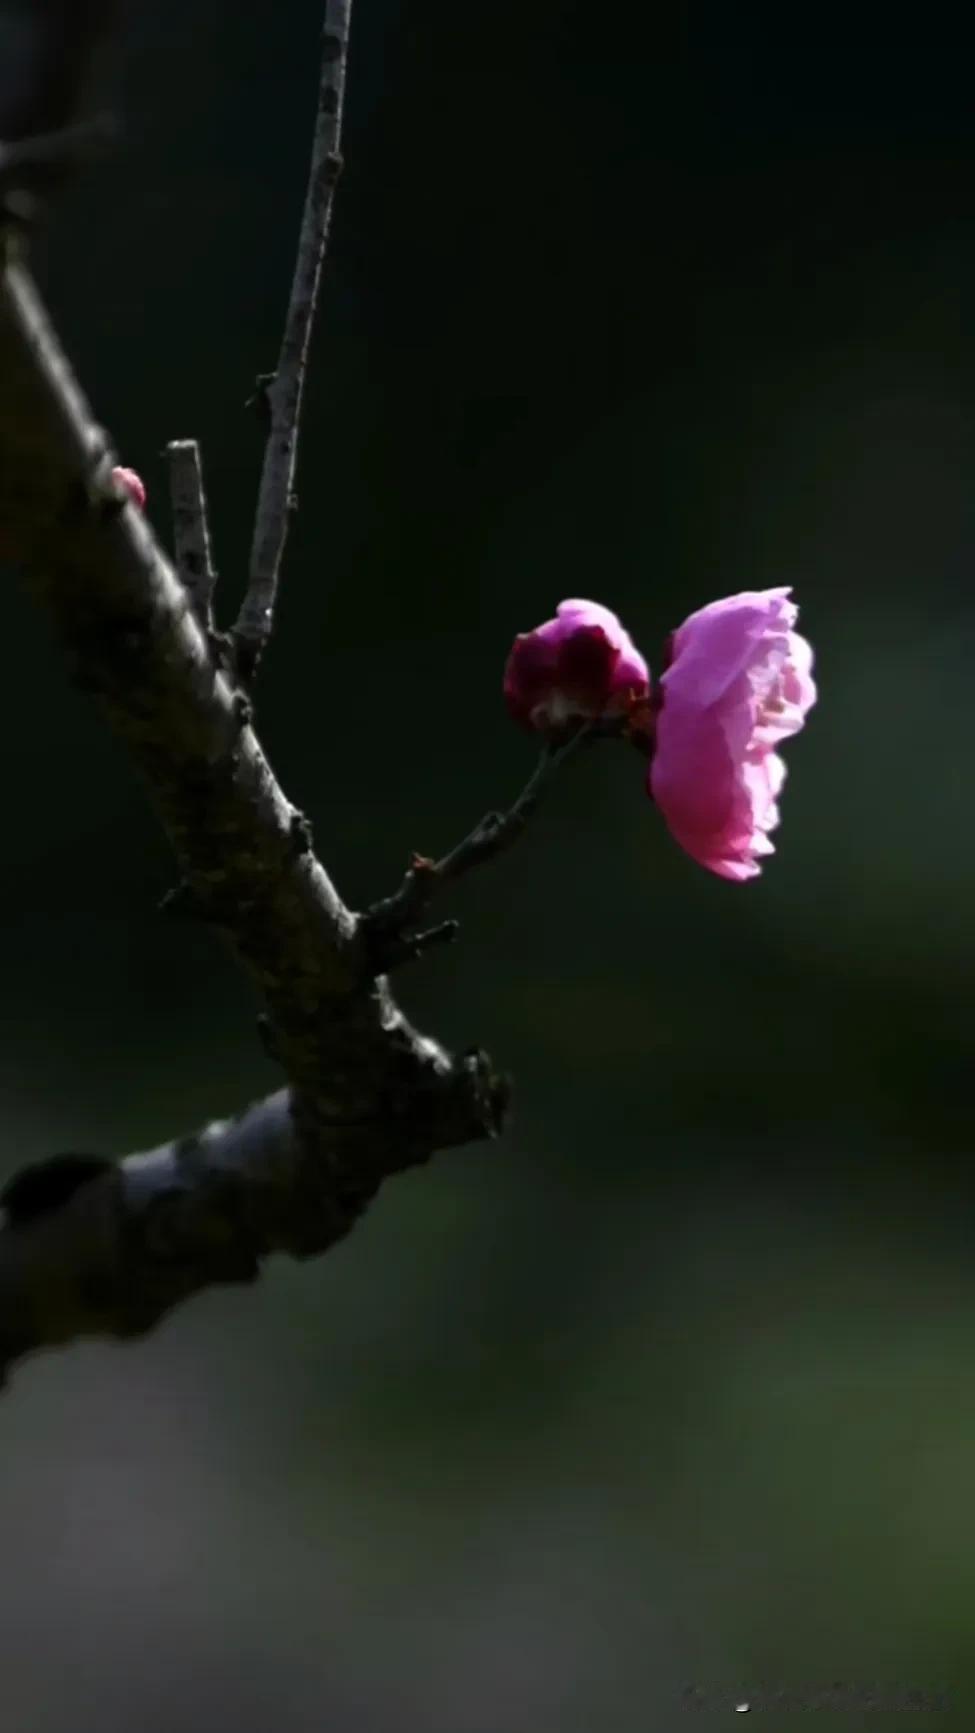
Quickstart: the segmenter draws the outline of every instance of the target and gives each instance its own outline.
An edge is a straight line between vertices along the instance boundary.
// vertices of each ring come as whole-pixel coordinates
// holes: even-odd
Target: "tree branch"
[[[324,1129],[312,1151],[297,1132],[288,1091],[280,1091],[234,1117],[116,1164],[89,1157],[63,1157],[22,1171],[0,1196],[0,1385],[13,1362],[40,1349],[90,1336],[128,1338],[145,1334],[176,1306],[207,1286],[254,1281],[264,1258],[278,1250],[302,1259],[322,1252],[347,1233],[387,1175],[427,1158],[434,1127],[412,1139],[390,1139],[387,1126],[376,1120]],[[468,1090],[467,1112],[482,1091],[485,1098],[469,1131],[478,1136],[496,1107],[486,1097],[499,1089],[479,1054],[471,1054],[459,1065],[454,1079]]]
[[[277,1245],[294,1250],[289,1219],[318,1250],[344,1230],[384,1177],[442,1148],[500,1131],[506,1088],[481,1053],[452,1058],[438,1043],[414,1031],[395,1003],[384,978],[375,979],[354,918],[310,847],[307,826],[280,789],[236,694],[217,666],[183,589],[140,512],[119,500],[109,477],[115,457],[93,420],[23,263],[8,257],[0,282],[0,557],[20,564],[49,615],[76,673],[142,771],[191,893],[265,997],[271,1046],[289,1078],[287,1105],[255,1113],[242,1144],[212,1138],[205,1144],[224,1169],[228,1149],[240,1151],[243,1167],[232,1183],[247,1224],[235,1246],[249,1245],[267,1193],[261,1169],[249,1165],[254,1149],[273,1164],[281,1189],[273,1214],[257,1233],[255,1258]],[[86,1330],[124,1327],[124,1296],[91,1308],[81,1292],[102,1270],[113,1294],[150,1288],[156,1315],[206,1280],[219,1279],[220,1262],[193,1251],[210,1218],[209,1166],[178,1165],[179,1219],[188,1235],[163,1283],[129,1213],[128,1175],[92,1177],[26,1225],[10,1218],[0,1232],[0,1297],[7,1316],[34,1320],[17,1326],[7,1356]],[[58,1334],[35,1295],[50,1284]],[[115,1228],[106,1229],[109,1195]],[[59,1277],[56,1246],[67,1260]]]
[[[323,1250],[346,1232],[387,1176],[428,1158],[433,1151],[500,1132],[508,1085],[477,1049],[456,1057],[410,1026],[376,967],[376,937],[415,956],[453,931],[453,922],[408,936],[404,930],[435,889],[506,844],[520,831],[559,755],[544,764],[508,813],[489,818],[425,878],[417,874],[366,922],[349,911],[314,851],[308,823],[281,790],[251,726],[250,706],[215,655],[208,627],[212,573],[198,453],[191,441],[171,446],[179,562],[192,596],[167,561],[146,520],[112,478],[117,457],[92,416],[21,256],[24,209],[10,204],[47,167],[61,172],[77,133],[84,78],[112,9],[111,0],[38,0],[32,15],[31,72],[0,83],[0,136],[24,142],[1,158],[8,229],[0,234],[0,559],[20,566],[63,646],[78,685],[89,692],[140,771],[179,861],[181,898],[215,927],[263,998],[262,1035],[288,1086],[232,1119],[118,1163],[91,1156],[56,1156],[15,1173],[0,1195],[0,1381],[14,1361],[42,1347],[92,1334],[126,1337],[146,1331],[183,1299],[210,1283],[250,1280],[272,1250],[304,1256]],[[242,669],[254,672],[270,628],[291,492],[302,385],[338,158],[349,0],[328,0],[318,121],[299,252],[278,372],[270,388],[271,431],[261,487],[250,588],[238,627]]]
[[[212,598],[217,576],[212,565],[207,506],[203,483],[199,444],[194,439],[168,441],[166,449],[168,456],[175,557],[178,574],[193,603],[197,617],[206,630],[212,629]]]
[[[422,932],[410,932],[410,928],[442,889],[511,846],[519,838],[536,809],[553,774],[582,746],[601,736],[598,727],[583,724],[564,740],[544,746],[535,770],[516,800],[504,811],[488,812],[462,841],[438,861],[415,853],[400,886],[392,895],[373,904],[360,918],[361,935],[376,968],[391,969],[422,954],[432,945],[452,940],[459,924],[451,920]]]
[[[351,0],[325,0],[320,86],[310,168],[294,273],[276,373],[260,383],[266,398],[269,428],[260,484],[247,591],[232,637],[241,678],[252,680],[272,630],[281,561],[294,502],[293,490],[303,387],[335,188],[341,169],[340,144]]]

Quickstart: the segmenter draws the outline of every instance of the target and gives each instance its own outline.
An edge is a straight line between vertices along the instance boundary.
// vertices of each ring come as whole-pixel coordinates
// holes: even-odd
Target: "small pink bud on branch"
[[[146,490],[141,478],[135,470],[122,466],[115,466],[111,471],[111,479],[122,491],[128,495],[131,501],[140,511],[144,510],[147,496]]]

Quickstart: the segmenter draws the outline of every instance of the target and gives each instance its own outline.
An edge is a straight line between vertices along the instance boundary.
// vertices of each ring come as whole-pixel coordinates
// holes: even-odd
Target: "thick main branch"
[[[0,284],[0,558],[20,565],[48,612],[76,672],[141,770],[177,856],[189,895],[224,937],[267,1001],[271,1044],[290,1084],[267,1147],[281,1171],[289,1209],[297,1201],[308,1244],[320,1248],[346,1227],[386,1174],[425,1158],[434,1150],[497,1131],[504,1092],[483,1055],[452,1059],[439,1044],[414,1032],[394,1002],[383,977],[372,980],[354,919],[310,846],[307,827],[283,794],[249,723],[249,708],[217,665],[186,594],[144,519],[129,505],[120,505],[108,478],[114,458],[91,415],[23,264],[8,258]],[[0,1312],[35,1318],[33,1245],[40,1259],[62,1230],[74,1249],[64,1272],[85,1270],[84,1293],[125,1271],[134,1294],[144,1278],[158,1295],[126,1179],[89,1178],[64,1199],[55,1184],[42,1216],[0,1227]],[[206,1236],[210,1210],[202,1166],[182,1166],[181,1220],[188,1228],[187,1246]],[[267,1190],[248,1184],[233,1194],[249,1200],[244,1219],[260,1223],[253,1256],[291,1240],[261,1214]],[[207,1279],[207,1262],[194,1259],[171,1284],[175,1298]],[[78,1329],[114,1327],[97,1307],[74,1315]],[[56,1337],[39,1325],[35,1340],[28,1331],[16,1353]],[[107,1216],[94,1203],[95,1194],[115,1200]],[[56,1260],[44,1263],[53,1284]]]
[[[323,1251],[346,1233],[395,1164],[406,1166],[427,1152],[390,1139],[381,1123],[338,1127],[320,1134],[312,1157],[295,1130],[288,1093],[282,1090],[233,1117],[118,1163],[66,1156],[22,1171],[7,1188],[0,1213],[0,1385],[10,1364],[30,1352],[89,1335],[126,1339],[144,1334],[177,1305],[207,1286],[254,1281],[264,1257],[278,1250],[303,1258]]]

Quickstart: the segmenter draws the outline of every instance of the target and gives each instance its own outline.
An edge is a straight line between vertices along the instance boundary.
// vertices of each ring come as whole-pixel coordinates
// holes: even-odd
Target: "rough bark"
[[[266,1000],[268,1042],[290,1086],[237,1121],[102,1172],[53,1168],[11,1188],[0,1238],[0,1366],[40,1345],[93,1331],[129,1335],[204,1284],[251,1272],[267,1251],[319,1252],[343,1234],[387,1175],[427,1158],[433,1151],[499,1131],[505,1090],[483,1054],[453,1058],[437,1042],[414,1031],[395,1003],[385,976],[374,977],[358,925],[312,849],[306,824],[283,794],[249,721],[249,706],[219,665],[189,599],[143,517],[119,497],[110,476],[115,457],[91,415],[23,263],[8,255],[0,283],[0,558],[19,567],[50,618],[72,668],[142,772],[147,790],[176,851],[186,897],[221,934]]]

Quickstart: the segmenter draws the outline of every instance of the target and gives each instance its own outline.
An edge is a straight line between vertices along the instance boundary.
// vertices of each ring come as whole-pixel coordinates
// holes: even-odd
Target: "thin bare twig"
[[[207,506],[203,482],[199,444],[196,440],[170,440],[166,448],[168,458],[175,555],[178,573],[193,603],[197,616],[206,629],[212,628],[212,598],[217,576],[212,565]]]
[[[253,678],[272,630],[281,561],[294,501],[293,491],[303,385],[336,184],[341,170],[340,144],[351,0],[325,0],[320,87],[308,183],[301,224],[294,274],[276,373],[262,384],[270,423],[260,484],[247,590],[232,636],[240,675],[246,682]]]
[[[451,941],[457,930],[457,922],[445,922],[423,932],[409,931],[440,890],[512,845],[533,815],[554,773],[585,743],[599,737],[596,729],[584,725],[559,744],[545,744],[535,770],[519,795],[507,810],[489,812],[456,847],[438,861],[416,853],[398,889],[390,896],[372,905],[360,918],[360,933],[378,967],[389,969],[418,956],[433,945]]]

